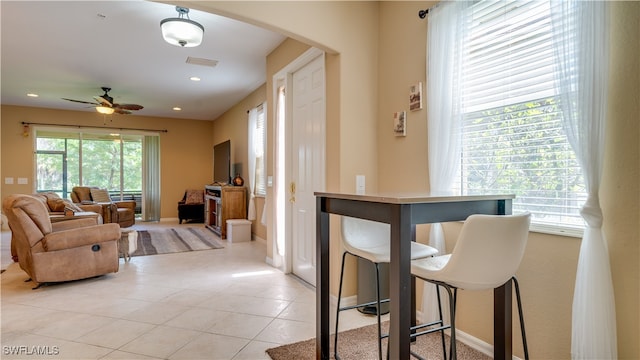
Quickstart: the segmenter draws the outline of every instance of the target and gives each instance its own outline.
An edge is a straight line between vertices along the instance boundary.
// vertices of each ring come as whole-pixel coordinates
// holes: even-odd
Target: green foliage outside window
[[[556,99],[549,98],[512,105],[463,115],[463,128],[462,187],[469,194],[498,193],[512,193],[516,195],[513,205],[514,212],[527,211],[534,212],[540,222],[568,222],[577,225],[581,224],[579,209],[586,197],[582,173],[563,131],[561,121],[561,113]]]
[[[95,186],[108,189],[112,194],[121,192],[141,194],[142,189],[142,136],[136,135],[115,135],[82,133],[82,141],[78,133],[57,133],[48,131],[37,134],[37,191],[56,191],[65,198],[74,186]],[[63,157],[66,157],[66,171],[64,170]],[[82,173],[82,181],[79,180]]]

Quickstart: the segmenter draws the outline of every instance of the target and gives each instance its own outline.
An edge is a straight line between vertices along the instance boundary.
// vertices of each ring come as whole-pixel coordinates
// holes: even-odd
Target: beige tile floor
[[[135,257],[127,264],[121,258],[119,272],[91,279],[47,286],[32,291],[32,283],[25,283],[26,275],[17,264],[10,264],[1,276],[1,359],[269,359],[264,350],[280,345],[315,337],[315,294],[313,288],[293,276],[286,275],[265,263],[266,245],[261,240],[243,243],[226,244],[222,249],[140,257]],[[375,322],[375,317],[367,316],[353,310],[341,316],[341,331]],[[142,229],[154,226],[177,226],[177,224],[137,224],[135,228]],[[3,232],[2,248],[6,250],[8,233]],[[33,355],[39,351],[47,355]],[[4,253],[2,260],[6,265]]]

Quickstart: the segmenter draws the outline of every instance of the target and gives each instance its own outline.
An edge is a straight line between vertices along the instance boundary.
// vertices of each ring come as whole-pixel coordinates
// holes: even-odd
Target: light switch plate
[[[28,179],[26,178],[18,178],[17,180],[18,184],[28,184]]]
[[[356,194],[365,194],[365,176],[363,175],[356,175]]]
[[[14,184],[14,178],[12,177],[5,177],[5,184]]]

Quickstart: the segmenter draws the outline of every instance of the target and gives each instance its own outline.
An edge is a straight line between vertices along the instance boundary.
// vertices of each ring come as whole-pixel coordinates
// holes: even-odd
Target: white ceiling
[[[104,86],[112,88],[110,94],[116,103],[140,104],[145,107],[131,115],[110,115],[115,116],[133,116],[137,115],[204,120],[213,120],[256,89],[266,81],[266,56],[284,40],[284,36],[258,27],[223,17],[195,10],[189,12],[190,19],[199,22],[205,29],[203,44],[193,48],[181,48],[166,43],[162,38],[159,24],[162,19],[177,16],[175,6],[139,0],[119,1],[1,1],[0,2],[1,22],[1,104],[96,112],[91,106],[62,100],[66,98],[88,101],[103,93],[100,88]],[[186,63],[188,57],[217,60],[218,64],[214,68]],[[39,94],[37,98],[26,97],[29,92]],[[190,81],[191,76],[202,78],[199,82]],[[178,112],[171,110],[174,106],[183,108]]]

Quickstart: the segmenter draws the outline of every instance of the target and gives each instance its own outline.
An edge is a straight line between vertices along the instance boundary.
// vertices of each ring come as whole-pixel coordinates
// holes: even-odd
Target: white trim
[[[291,85],[293,73],[299,70],[320,56],[324,57],[325,52],[320,49],[312,47],[291,62],[273,75],[272,87],[273,101],[277,101],[278,95],[278,88],[283,85],[285,86],[285,96],[287,97],[286,108],[287,119],[291,119],[291,93],[287,90],[293,87]],[[278,231],[277,226],[271,226],[273,258],[269,260],[272,262],[272,266],[279,268],[286,274],[292,273],[291,255],[291,234],[285,235],[285,251],[284,256],[279,256],[277,251]],[[275,104],[271,107],[273,123],[267,131],[274,131],[274,140],[272,144],[267,145],[272,147],[273,154],[277,154],[277,143],[282,140],[277,138],[277,108]],[[274,189],[279,182],[286,184],[290,183],[289,179],[279,179],[275,170],[278,165],[276,160],[274,159],[271,170],[273,177]],[[274,198],[272,202],[272,214],[276,217],[278,213],[277,208],[278,201]],[[325,85],[325,108],[326,106],[326,68],[325,71]],[[292,215],[287,212],[285,218],[290,220]],[[285,161],[288,165],[290,161],[289,155],[284,155],[288,158]],[[275,196],[280,195],[275,190],[271,193]],[[290,134],[286,133],[285,136],[290,138]],[[288,132],[291,126],[286,126]],[[326,126],[326,112],[325,114],[325,128]],[[326,147],[323,155],[326,156]],[[291,229],[285,229],[286,232]],[[323,136],[327,136],[323,132]],[[285,166],[289,169],[289,165]]]
[[[537,224],[532,222],[530,226],[530,231],[533,232],[539,233],[556,235],[569,237],[573,237],[582,239],[584,231],[584,228],[565,226],[553,225]]]
[[[257,241],[266,244],[266,240],[258,236],[254,233],[251,234],[251,240],[253,241]]]

